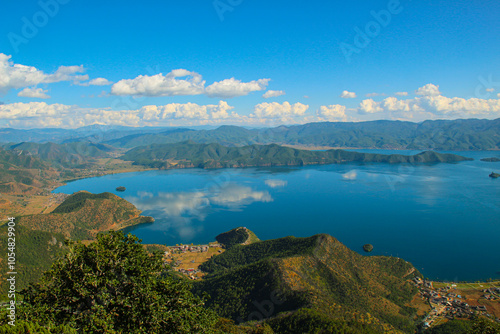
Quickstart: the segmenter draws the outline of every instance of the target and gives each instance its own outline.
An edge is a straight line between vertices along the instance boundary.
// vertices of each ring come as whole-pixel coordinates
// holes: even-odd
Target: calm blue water
[[[374,245],[373,255],[391,255],[401,257],[411,262],[426,276],[433,279],[452,280],[476,280],[500,277],[500,180],[487,177],[494,170],[500,173],[500,163],[481,162],[478,158],[500,156],[500,152],[456,152],[476,160],[457,164],[409,165],[367,164],[348,164],[294,168],[259,168],[215,170],[186,170],[152,171],[112,175],[75,181],[54,191],[70,194],[83,189],[94,193],[113,192],[136,205],[144,214],[154,216],[157,222],[129,229],[146,243],[160,243],[170,245],[180,243],[206,243],[213,240],[217,234],[239,226],[246,226],[264,240],[292,235],[302,237],[324,232],[334,236],[350,248],[361,253],[363,244],[370,243]],[[123,193],[114,191],[117,186],[124,186],[128,189]],[[380,153],[396,153],[382,150],[359,150]],[[397,151],[401,154],[413,154],[419,151]]]

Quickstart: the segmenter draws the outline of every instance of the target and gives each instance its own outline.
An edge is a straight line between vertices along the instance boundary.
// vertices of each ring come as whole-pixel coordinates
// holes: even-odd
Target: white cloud
[[[372,99],[366,99],[361,102],[358,109],[362,114],[365,113],[376,113],[382,111],[383,109],[379,107],[379,104],[381,104],[376,102]]]
[[[47,99],[51,97],[45,93],[49,91],[47,90],[43,90],[42,88],[38,88],[32,87],[34,88],[26,88],[18,93],[17,95],[20,97],[25,97],[36,98]]]
[[[285,91],[281,90],[278,91],[274,90],[269,90],[263,94],[262,97],[268,99],[266,98],[277,97],[284,95],[285,95]]]
[[[350,92],[346,90],[345,90],[341,93],[340,97],[343,98],[356,98],[357,96],[355,92]]]
[[[0,105],[0,124],[14,127],[16,126],[24,128],[37,127],[74,127],[86,125],[87,124],[71,124],[73,120],[70,116],[71,110],[75,107],[59,104],[53,104],[49,105],[44,102],[39,102],[21,103],[17,103]]]
[[[171,119],[190,119],[203,120],[226,119],[230,117],[229,111],[235,107],[230,106],[224,101],[220,101],[218,105],[200,105],[193,103],[180,104],[176,103],[161,106],[151,105],[145,106],[138,110],[138,114],[142,120],[158,122]]]
[[[368,93],[364,95],[367,97],[375,97],[381,95],[383,95],[378,93],[372,92],[374,93]]]
[[[439,86],[438,85],[430,84],[426,84],[425,86],[421,87],[415,91],[415,94],[421,96],[437,96],[441,95],[441,94],[439,90]]]
[[[86,80],[88,80],[88,75],[77,75],[75,74],[84,72],[83,66],[60,66],[53,74],[47,74],[40,70],[32,66],[28,66],[14,63],[10,60],[11,56],[0,53],[0,94],[4,94],[11,89],[17,89],[32,86],[43,83],[52,83],[64,81],[72,81],[76,82]]]
[[[197,95],[203,94],[204,90],[205,81],[202,80],[202,76],[195,72],[191,72],[184,69],[176,69],[165,75],[161,73],[153,76],[141,75],[133,79],[123,79],[114,84],[111,88],[111,95],[155,96]]]
[[[408,96],[408,92],[398,92],[394,93],[394,95],[399,96]]]
[[[212,84],[205,89],[206,95],[210,97],[230,98],[234,97],[247,95],[252,92],[265,90],[270,80],[271,79],[261,79],[252,81],[246,83],[241,81],[234,78],[230,78]]]
[[[86,82],[82,83],[78,83],[78,85],[83,86],[101,86],[110,85],[114,83],[104,78],[96,78]]]
[[[250,117],[265,118],[286,118],[298,116],[304,116],[305,112],[309,107],[309,106],[298,102],[292,105],[288,102],[281,103],[275,102],[269,103],[265,102],[257,105],[254,108],[254,112]]]
[[[497,97],[500,98],[500,93],[499,94],[498,92]]]
[[[321,106],[317,112],[317,116],[322,120],[329,121],[347,121],[346,108],[345,106],[336,104],[337,105]]]
[[[265,180],[265,184],[270,187],[273,188],[285,187],[287,185],[287,181],[278,179],[267,179],[269,180]]]
[[[226,79],[212,84],[205,88],[205,82],[200,74],[183,69],[176,69],[165,75],[159,74],[150,76],[146,75],[140,75],[133,79],[123,79],[114,84],[111,88],[111,95],[118,95],[145,96],[169,96],[196,95],[205,94],[210,97],[230,98],[234,97],[247,95],[252,92],[265,90],[270,79],[261,79],[248,82],[243,82],[234,78]]]
[[[410,107],[405,101],[401,100],[399,100],[395,97],[389,97],[385,99],[379,104],[381,106],[383,110],[394,111],[399,111],[397,110],[404,111],[410,111]]]
[[[496,90],[493,88],[487,88],[486,91],[488,92],[492,92]]]

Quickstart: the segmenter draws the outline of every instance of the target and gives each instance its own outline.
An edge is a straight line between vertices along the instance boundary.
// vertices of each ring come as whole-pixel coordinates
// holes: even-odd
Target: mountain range
[[[108,144],[120,148],[131,148],[144,145],[172,143],[190,140],[200,143],[219,143],[226,146],[241,146],[255,144],[275,144],[286,145],[363,148],[436,150],[493,150],[500,149],[500,119],[491,120],[479,119],[459,119],[457,120],[430,120],[419,123],[400,121],[338,122],[311,123],[302,125],[282,126],[271,128],[252,129],[235,126],[224,126],[214,129],[162,128],[143,127],[139,128],[116,126],[102,126],[96,125],[72,130],[64,129],[34,129],[30,130],[0,129],[0,142],[50,142],[63,143],[79,141]]]

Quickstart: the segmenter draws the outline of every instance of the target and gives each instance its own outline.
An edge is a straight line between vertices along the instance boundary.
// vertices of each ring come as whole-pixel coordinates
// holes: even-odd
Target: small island
[[[126,188],[122,186],[120,186],[116,188],[116,191],[123,192],[127,189]]]
[[[496,157],[493,157],[489,158],[484,158],[480,159],[480,161],[487,162],[500,162],[500,158]]]
[[[492,178],[496,178],[500,177],[500,174],[493,172],[488,176]]]
[[[371,252],[373,249],[373,245],[369,244],[365,244],[364,246],[363,244],[363,250],[366,252]]]

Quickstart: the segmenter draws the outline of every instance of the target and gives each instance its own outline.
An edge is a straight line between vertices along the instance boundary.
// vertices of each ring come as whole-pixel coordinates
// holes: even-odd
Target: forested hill
[[[216,143],[208,144],[198,144],[190,141],[173,144],[156,144],[134,148],[121,157],[125,160],[130,160],[137,164],[155,168],[170,168],[189,167],[212,168],[235,167],[276,166],[298,166],[320,164],[328,164],[348,162],[410,163],[457,162],[471,159],[451,154],[444,154],[433,152],[424,152],[411,156],[397,154],[389,155],[363,153],[341,150],[316,151],[300,150],[274,144],[266,145],[253,145],[241,147],[227,147]]]
[[[237,245],[247,245],[256,242],[260,241],[253,231],[251,231],[245,227],[239,227],[226,232],[224,232],[215,237],[216,239],[224,248],[229,249]]]
[[[360,333],[378,333],[391,331],[395,333],[413,333],[416,328],[414,317],[417,311],[408,304],[418,290],[408,281],[413,277],[420,274],[411,264],[399,258],[378,256],[363,256],[349,249],[329,235],[318,235],[308,238],[299,238],[291,237],[257,242],[249,245],[237,245],[208,261],[200,267],[210,274],[204,279],[194,284],[194,291],[199,294],[206,292],[210,295],[207,305],[217,311],[220,316],[231,318],[239,322],[265,319],[276,332],[286,332],[298,324],[304,328],[294,328],[296,332],[307,332],[315,328],[331,328],[333,332]]]

